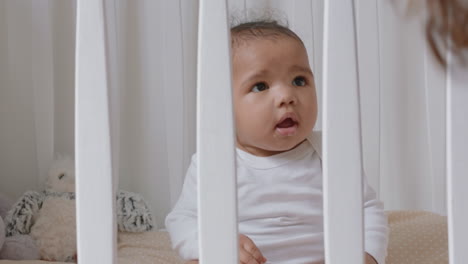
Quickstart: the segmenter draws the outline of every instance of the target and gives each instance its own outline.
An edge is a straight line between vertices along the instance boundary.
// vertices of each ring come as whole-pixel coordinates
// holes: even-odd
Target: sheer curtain
[[[0,162],[1,191],[13,197],[17,197],[27,190],[42,187],[48,167],[55,153],[73,154],[73,102],[74,38],[73,1],[19,1],[8,0],[0,2]]]
[[[195,149],[195,73],[196,67],[197,1],[141,1],[106,1],[108,21],[111,100],[112,137],[115,169],[114,173],[119,176],[119,188],[140,193],[145,197],[154,213],[157,224],[161,226],[165,215],[177,198],[183,181],[185,170]],[[73,156],[74,148],[74,103],[75,1],[48,0],[40,1],[23,1],[7,0],[0,2],[0,150],[0,170],[1,180],[0,191],[14,198],[18,197],[27,190],[42,189],[48,167],[55,156],[59,154]]]
[[[115,20],[108,20],[108,32],[114,31],[115,35],[111,36],[108,46],[116,52],[108,57],[115,61],[117,66],[111,80],[115,81],[111,91],[113,98],[112,116],[114,128],[114,160],[118,165],[120,188],[141,193],[149,202],[159,226],[163,225],[165,216],[177,199],[183,182],[185,171],[195,150],[195,140],[196,56],[198,5],[196,1],[116,1],[114,6],[108,5],[108,12],[114,12]]]
[[[106,1],[111,109],[114,172],[119,178],[119,188],[140,193],[149,203],[159,227],[163,227],[164,218],[178,197],[191,156],[195,151],[195,123],[197,25],[198,1],[143,0],[139,1]],[[364,142],[364,164],[370,182],[379,193],[389,209],[423,209],[445,212],[445,104],[445,75],[433,62],[427,51],[422,29],[422,20],[418,18],[409,19],[395,8],[390,1],[362,4],[358,0],[361,96]],[[42,188],[47,169],[56,154],[74,155],[74,81],[75,1],[49,0],[2,0],[0,4],[0,191],[16,198],[27,190]],[[303,38],[315,76],[319,96],[321,95],[322,1],[244,0],[229,0],[231,13],[241,14],[245,8],[253,9],[277,8],[286,16],[290,26]]]
[[[446,75],[442,68],[436,63],[429,50],[424,34],[425,16],[424,12],[410,13],[404,4],[399,7],[395,1],[382,1],[377,6],[379,29],[380,89],[380,180],[381,197],[386,203],[388,209],[421,209],[446,214],[445,151],[445,115]],[[411,12],[419,9],[410,9]]]

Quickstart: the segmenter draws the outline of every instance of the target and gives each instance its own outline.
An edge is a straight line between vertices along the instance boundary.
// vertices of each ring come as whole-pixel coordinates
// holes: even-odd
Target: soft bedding
[[[387,213],[389,222],[390,230],[388,252],[386,263],[389,264],[448,264],[448,246],[447,217],[428,212],[420,211],[393,211]]]
[[[157,231],[150,231],[152,232],[132,233],[120,232],[118,236],[118,264],[180,264],[184,263],[171,248],[170,238],[167,232]],[[18,261],[0,260],[0,264],[70,264],[70,262],[27,261]],[[78,264],[79,262],[79,256],[78,258]]]
[[[387,264],[448,264],[447,227],[446,217],[438,215],[433,213],[421,211],[392,211],[387,213],[389,221],[390,231]],[[169,236],[166,232],[157,231],[155,232],[133,233],[119,233],[118,252],[118,264],[128,264],[132,263],[145,264],[180,264],[184,263],[171,248]],[[0,260],[0,264],[67,264],[62,262],[30,261],[16,261]]]

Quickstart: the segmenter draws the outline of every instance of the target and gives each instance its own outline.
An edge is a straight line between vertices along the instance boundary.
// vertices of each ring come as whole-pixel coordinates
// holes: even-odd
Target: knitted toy
[[[46,190],[42,192],[29,191],[22,196],[9,212],[5,220],[6,224],[6,235],[10,236],[18,234],[30,234],[36,243],[42,260],[76,262],[76,230],[75,197],[74,161],[68,158],[60,158],[51,166],[46,184]],[[119,231],[136,232],[148,231],[154,228],[151,214],[144,200],[140,195],[124,191],[117,191],[117,221]],[[99,219],[96,217],[96,225],[99,225]]]
[[[3,219],[0,215],[0,250],[1,250],[5,241],[5,225],[3,221]]]
[[[1,194],[0,195],[0,259],[19,260],[35,260],[39,259],[39,253],[33,239],[28,235],[17,235],[9,237],[6,237],[5,228],[5,224],[3,219],[13,203],[9,198]]]

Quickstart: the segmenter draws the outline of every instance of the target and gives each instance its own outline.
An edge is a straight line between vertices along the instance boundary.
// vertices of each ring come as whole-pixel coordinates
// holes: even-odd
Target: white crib
[[[330,0],[325,2],[323,78],[324,83],[323,106],[323,124],[325,243],[326,262],[330,264],[350,263],[354,264],[363,263],[363,232],[362,199],[356,199],[356,193],[362,193],[362,154],[359,112],[359,92],[356,31],[355,20],[355,1],[344,1]],[[80,263],[116,263],[116,234],[113,196],[116,184],[112,176],[112,166],[108,90],[108,72],[112,69],[107,60],[106,40],[112,32],[105,32],[104,4],[112,4],[109,0],[78,0],[77,25],[76,84],[76,141],[78,249]],[[217,0],[202,0],[200,6],[198,85],[198,136],[197,140],[199,157],[200,193],[199,199],[200,259],[203,264],[216,263],[237,263],[237,235],[234,148],[234,132],[232,118],[231,95],[229,89],[217,89],[216,82],[230,83],[229,48],[230,44],[226,13],[226,2]],[[463,188],[468,185],[468,157],[466,153],[468,129],[468,108],[464,103],[468,101],[468,86],[452,76],[454,69],[449,67],[447,106],[447,153],[449,241],[450,264],[462,264],[468,260],[468,251],[464,249],[468,232],[468,208],[462,203],[468,200],[468,193]],[[100,215],[103,224],[98,228],[93,227],[92,223],[96,215]],[[343,179],[345,173],[350,176]],[[216,75],[208,74],[215,71]]]

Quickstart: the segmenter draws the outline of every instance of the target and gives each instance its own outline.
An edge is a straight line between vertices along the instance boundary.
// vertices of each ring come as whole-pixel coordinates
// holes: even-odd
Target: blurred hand
[[[248,237],[240,233],[239,238],[239,259],[241,264],[262,264],[266,262],[266,258],[265,258],[252,240]]]
[[[372,256],[367,253],[365,255],[365,264],[378,264]]]
[[[266,262],[266,258],[264,258],[260,251],[254,243],[250,238],[240,233],[239,238],[239,256],[240,264],[262,264]],[[197,260],[193,260],[186,262],[186,264],[197,264],[200,262]]]

